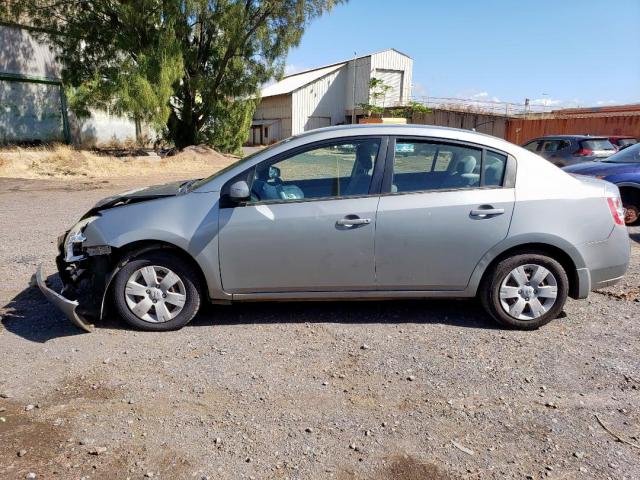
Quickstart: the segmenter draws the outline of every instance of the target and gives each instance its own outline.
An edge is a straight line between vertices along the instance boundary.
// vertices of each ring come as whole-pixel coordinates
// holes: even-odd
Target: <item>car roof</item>
[[[357,135],[360,133],[364,135],[381,135],[410,136],[414,135],[419,136],[437,136],[442,135],[446,138],[458,137],[462,140],[481,143],[493,142],[510,143],[498,137],[466,129],[438,126],[423,124],[349,124],[326,127],[315,129],[290,137],[290,140],[304,138],[318,135],[327,137],[337,134],[344,133],[350,135]]]
[[[563,134],[561,135],[550,135],[538,137],[530,140],[531,141],[543,140],[550,139],[565,139],[586,140],[593,140],[606,139],[610,138],[606,136],[584,135],[569,135]]]

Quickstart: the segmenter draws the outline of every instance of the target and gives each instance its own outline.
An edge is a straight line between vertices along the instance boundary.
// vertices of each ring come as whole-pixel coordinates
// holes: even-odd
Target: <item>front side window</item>
[[[540,141],[533,141],[524,145],[523,149],[524,148],[530,151],[535,152],[537,151]]]
[[[360,196],[368,194],[370,187],[376,159],[380,145],[380,138],[371,139],[349,140],[311,148],[276,162],[264,162],[256,167],[251,190],[251,202],[274,201],[292,201],[318,198]]]
[[[391,192],[404,192],[474,188],[485,186],[502,186],[508,156],[489,150],[483,151],[477,148],[427,141],[419,141],[398,139],[396,143]]]

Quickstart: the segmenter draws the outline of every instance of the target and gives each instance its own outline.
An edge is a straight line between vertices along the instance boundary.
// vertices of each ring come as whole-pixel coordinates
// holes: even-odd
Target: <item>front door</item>
[[[475,267],[486,252],[506,237],[514,205],[514,186],[504,184],[507,155],[467,145],[428,140],[397,139],[393,165],[388,166],[387,180],[388,194],[382,196],[379,204],[376,228],[376,266],[379,288],[385,290],[464,290]]]
[[[248,175],[252,180],[250,201],[239,205],[229,205],[220,209],[219,252],[223,289],[230,293],[306,291],[369,290],[375,288],[374,239],[379,186],[373,179],[381,175],[379,160],[384,158],[386,148],[381,138],[364,137],[316,144],[265,161],[253,168]]]

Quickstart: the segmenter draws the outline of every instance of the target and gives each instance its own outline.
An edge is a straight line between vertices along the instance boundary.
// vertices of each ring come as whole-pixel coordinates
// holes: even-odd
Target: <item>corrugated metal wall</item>
[[[292,135],[292,94],[287,94],[263,98],[257,107],[253,117],[254,120],[280,120],[279,132],[274,132],[270,135],[270,139],[280,139],[287,138]]]
[[[66,141],[63,126],[63,104],[61,96],[61,76],[62,66],[57,62],[54,49],[27,29],[0,25],[0,87],[0,143],[40,142]],[[77,119],[71,115],[69,123],[72,143],[87,146],[109,144],[115,141],[121,142],[135,139],[135,123],[128,118],[112,115],[105,112],[93,112],[90,119]]]
[[[354,74],[355,76],[355,108],[357,109],[359,104],[369,103],[369,85],[371,70],[371,56],[349,61],[347,67],[346,90],[346,110],[352,111],[354,107]]]
[[[490,115],[437,109],[433,109],[430,113],[414,113],[413,117],[410,121],[414,124],[423,124],[466,129],[471,130],[475,128],[478,132],[489,134],[501,138],[505,138],[507,127],[508,117]]]
[[[6,144],[28,142],[65,142],[60,86],[55,84],[9,81],[0,79],[0,144]]]
[[[573,134],[614,135],[628,135],[640,138],[640,114],[635,115],[599,116],[534,119],[510,119],[507,126],[506,139],[511,142],[521,145],[534,138],[546,135]]]
[[[403,81],[401,90],[402,96],[399,103],[406,103],[411,97],[411,92],[413,61],[412,59],[392,49],[371,55],[371,75],[375,77],[377,70],[394,70],[403,72]]]
[[[299,89],[292,94],[292,131],[293,135],[315,128],[319,125],[327,126],[326,118],[330,119],[330,125],[345,122],[345,101],[347,86],[347,68],[343,67]],[[318,120],[322,117],[326,120]]]

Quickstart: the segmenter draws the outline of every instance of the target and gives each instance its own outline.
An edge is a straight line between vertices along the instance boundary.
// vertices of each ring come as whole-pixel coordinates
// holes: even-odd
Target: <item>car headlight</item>
[[[98,216],[92,216],[84,219],[75,224],[69,231],[66,236],[64,244],[65,260],[67,262],[74,262],[83,259],[85,256],[82,250],[82,245],[86,238],[83,234],[83,232],[86,226],[98,218]]]

